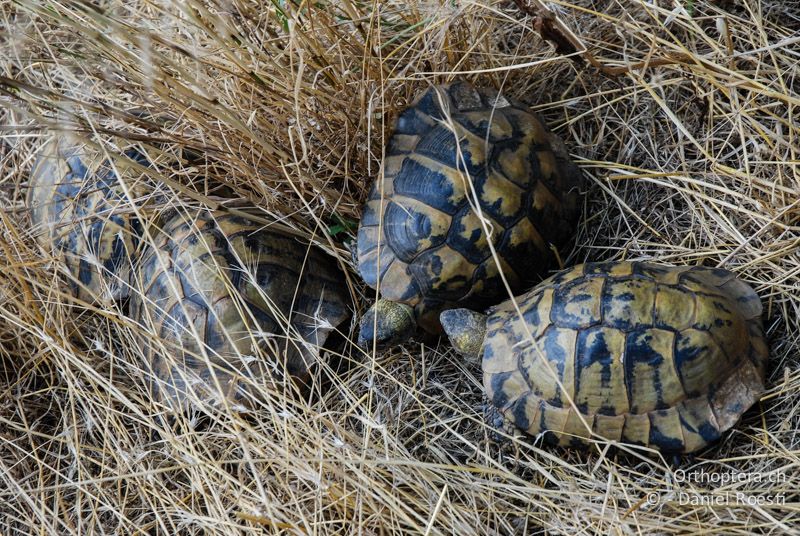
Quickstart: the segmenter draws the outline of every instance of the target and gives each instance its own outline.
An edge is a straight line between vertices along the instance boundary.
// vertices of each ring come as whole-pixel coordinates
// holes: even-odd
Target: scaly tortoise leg
[[[484,421],[489,426],[488,436],[491,441],[502,445],[511,443],[509,437],[524,435],[524,432],[513,424],[510,420],[505,417],[496,406],[492,405],[486,397],[484,397],[483,407]]]

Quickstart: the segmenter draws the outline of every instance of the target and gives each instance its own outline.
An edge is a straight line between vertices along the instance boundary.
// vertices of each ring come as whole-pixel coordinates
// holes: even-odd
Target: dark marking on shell
[[[480,264],[479,264],[473,273],[471,279],[470,287],[474,287],[479,281],[482,285],[482,292],[474,295],[467,299],[462,305],[478,310],[484,309],[495,303],[498,297],[503,297],[507,296],[507,291],[501,277],[494,268],[496,262],[494,258],[490,256]],[[516,273],[507,269],[505,275],[511,286],[517,287],[518,277]]]
[[[482,210],[505,229],[510,228],[529,213],[530,193],[520,189],[509,180],[505,189],[509,195],[505,196],[495,196],[491,189],[498,187],[498,182],[507,180],[501,177],[490,179],[484,169],[479,172],[472,174],[472,181],[477,196],[481,201]],[[517,204],[516,210],[509,211],[507,206]],[[485,200],[490,197],[495,201],[489,202]],[[495,232],[500,231],[496,228]]]
[[[517,278],[527,286],[540,282],[544,273],[552,260],[552,255],[550,251],[543,253],[534,240],[518,241],[515,246],[514,235],[515,227],[519,224],[519,220],[510,224],[508,228],[504,230],[501,238],[495,248],[498,253],[506,262]],[[517,284],[515,287],[521,286]]]
[[[421,115],[426,116],[435,120],[441,120],[445,118],[440,103],[442,101],[447,102],[446,97],[439,95],[436,88],[429,88],[417,101],[414,106],[409,110],[414,110]],[[431,128],[428,126],[423,132],[426,132]],[[403,129],[403,133],[412,133]],[[412,132],[418,134],[421,132]],[[455,111],[451,109],[451,113]]]
[[[688,389],[686,387],[688,383],[684,375],[684,369],[689,367],[690,362],[704,359],[709,349],[707,345],[697,346],[690,344],[689,340],[678,334],[675,340],[675,345],[673,353],[673,357],[676,369],[686,392],[689,397],[695,397],[701,394],[697,391]]]
[[[546,331],[541,341],[542,353],[546,356],[558,378],[563,380],[567,360],[573,360],[574,356],[572,352],[567,352],[560,343],[558,330],[551,329]],[[564,408],[564,401],[562,400],[560,390],[557,389],[555,397],[544,401],[557,408]]]
[[[528,418],[526,403],[527,401],[527,396],[523,396],[514,402],[508,412],[513,416],[512,420],[516,427],[522,430],[528,430],[531,424]]]
[[[434,247],[444,242],[445,236],[433,236],[431,222],[426,215],[409,207],[402,207],[391,201],[387,207],[385,221],[384,223],[387,243],[398,258],[404,262],[410,263],[414,260],[421,249],[420,241],[430,240]]]
[[[632,272],[635,275],[644,277],[651,281],[662,277],[671,271],[669,266],[662,266],[654,264],[644,263],[633,263]]]
[[[579,393],[582,387],[580,382],[583,370],[596,366],[600,366],[600,376],[601,386],[606,389],[610,389],[612,377],[612,365],[613,355],[607,344],[603,330],[599,328],[590,328],[579,331],[576,346],[575,384],[574,392]],[[618,414],[617,407],[602,405],[595,411],[599,414],[612,416]],[[579,408],[583,413],[588,414],[588,406],[584,404]]]
[[[415,199],[447,214],[455,214],[461,205],[453,200],[454,186],[449,178],[435,169],[423,165],[415,160],[408,158],[403,161],[401,171],[394,179],[394,186],[395,192]],[[378,224],[377,218],[373,226]],[[388,218],[388,214],[383,217]]]
[[[664,435],[661,430],[654,421],[655,418],[662,415],[668,415],[668,410],[662,410],[648,413],[651,423],[649,439],[649,444],[656,446],[663,452],[682,452],[684,445],[683,441],[681,439]]]
[[[491,252],[487,246],[480,247],[479,242],[483,232],[481,227],[476,227],[464,222],[473,217],[473,208],[468,204],[461,207],[461,209],[454,215],[452,224],[446,240],[447,244],[461,253],[470,262],[476,265],[480,264],[490,256]],[[468,238],[463,235],[469,233]]]
[[[624,363],[625,370],[626,385],[632,413],[642,413],[633,394],[631,381],[635,374],[635,368],[637,364],[643,364],[651,368],[653,374],[652,379],[652,389],[656,399],[655,409],[659,410],[666,409],[670,406],[664,401],[664,396],[660,370],[666,358],[651,346],[652,338],[648,330],[637,330],[628,334],[626,338],[625,357]]]
[[[592,304],[598,297],[586,291],[575,291],[580,282],[574,282],[563,285],[557,287],[554,293],[554,299],[550,317],[552,322],[559,326],[578,330],[586,325],[587,321],[587,315],[590,319],[588,321],[594,324],[599,323],[600,317],[594,317],[591,310]]]
[[[361,218],[361,226],[378,226],[380,223],[380,215],[376,209],[374,208],[372,203],[367,203],[364,207]],[[377,190],[377,182],[372,185],[372,190],[369,197],[371,198],[380,199],[380,194]]]
[[[497,408],[505,408],[508,403],[508,396],[504,388],[504,382],[513,374],[510,372],[494,374],[491,378],[491,382],[489,392],[492,393],[491,404]]]
[[[440,277],[445,266],[439,255],[441,248],[423,251],[408,267],[419,287],[425,295],[432,294],[443,300],[451,300],[456,301],[462,298],[469,290],[471,280],[462,275],[454,275],[444,280]],[[431,293],[432,288],[436,289],[435,293]]]

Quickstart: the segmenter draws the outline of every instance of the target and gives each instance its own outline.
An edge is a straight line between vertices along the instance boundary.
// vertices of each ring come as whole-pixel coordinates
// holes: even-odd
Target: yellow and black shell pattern
[[[256,224],[238,216],[204,211],[190,215],[176,214],[167,217],[153,244],[142,256],[135,273],[135,286],[143,290],[131,296],[131,317],[144,328],[143,350],[153,396],[175,411],[197,404],[230,405],[236,410],[247,411],[258,405],[258,384],[267,381],[274,385],[286,380],[295,381],[302,390],[307,387],[312,368],[334,339],[344,340],[352,307],[342,273],[334,259],[308,242]]]
[[[128,278],[141,232],[141,228],[115,170],[123,169],[127,162],[148,166],[147,158],[133,146],[124,151],[124,158],[112,165],[100,152],[78,144],[68,143],[64,137],[56,137],[43,145],[31,172],[27,194],[27,204],[37,242],[51,254],[63,259],[67,269],[71,294],[90,303],[101,303],[123,298],[129,294]],[[137,191],[136,181],[131,181],[129,192]]]
[[[554,258],[551,245],[561,248],[573,234],[579,211],[580,170],[571,160],[564,145],[527,106],[508,100],[491,89],[477,89],[464,81],[430,88],[398,117],[379,179],[374,183],[362,213],[357,242],[358,271],[368,285],[380,291],[382,298],[415,306],[418,323],[429,332],[441,331],[437,313],[445,307],[485,308],[507,294],[499,272],[503,271],[513,291],[518,291],[539,280]],[[498,254],[499,267],[492,254],[492,245]]]
[[[491,404],[510,422],[530,435],[544,434],[545,440],[565,446],[584,443],[590,431],[607,440],[650,446],[669,453],[690,453],[719,438],[763,394],[768,353],[761,322],[762,305],[754,290],[728,270],[699,267],[673,267],[642,262],[583,264],[559,273],[516,300],[524,317],[524,324],[509,301],[490,310],[483,357],[484,384]]]

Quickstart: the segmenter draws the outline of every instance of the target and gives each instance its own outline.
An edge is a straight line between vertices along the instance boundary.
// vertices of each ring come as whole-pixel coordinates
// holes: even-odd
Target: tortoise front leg
[[[509,437],[512,437],[524,435],[524,431],[514,425],[514,423],[504,416],[502,412],[485,397],[484,398],[483,408],[484,420],[489,428],[488,436],[491,441],[500,444],[506,444],[510,443]]]

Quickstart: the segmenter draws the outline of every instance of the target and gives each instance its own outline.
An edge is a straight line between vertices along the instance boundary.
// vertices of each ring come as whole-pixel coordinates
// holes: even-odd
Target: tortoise
[[[312,370],[323,349],[331,349],[337,334],[349,327],[350,307],[342,273],[335,261],[318,248],[282,232],[257,225],[242,217],[226,213],[203,211],[190,215],[179,213],[167,215],[150,248],[143,253],[134,274],[135,285],[142,292],[132,294],[130,302],[131,317],[149,332],[142,342],[152,395],[173,410],[187,409],[196,403],[227,404],[238,411],[250,411],[260,399],[254,385],[260,381],[294,381],[301,390],[307,390]]]
[[[37,242],[50,253],[63,257],[69,277],[69,288],[72,295],[89,303],[106,302],[122,299],[128,295],[128,276],[142,227],[131,210],[115,168],[122,168],[131,161],[143,166],[149,165],[145,156],[136,147],[128,147],[124,152],[125,157],[113,165],[97,151],[69,141],[64,136],[57,136],[44,144],[31,171],[27,194],[27,202]]]
[[[386,347],[408,340],[418,325],[431,334],[441,333],[440,310],[453,307],[484,308],[507,296],[503,275],[514,293],[538,281],[554,259],[553,247],[562,248],[574,232],[579,210],[580,170],[570,159],[565,146],[526,105],[505,98],[492,89],[477,89],[465,81],[430,88],[397,118],[379,180],[374,183],[362,212],[353,259],[365,283],[380,292],[381,298],[365,313],[360,325],[359,344]]]
[[[762,305],[754,290],[728,270],[702,267],[676,267],[644,262],[586,263],[560,272],[522,296],[493,307],[484,315],[465,309],[443,311],[440,319],[454,347],[465,356],[482,357],[483,382],[488,400],[487,421],[510,432],[515,428],[533,436],[543,435],[545,442],[569,447],[588,443],[590,434],[607,440],[648,446],[675,455],[692,453],[721,437],[763,393],[768,352],[761,321]]]

